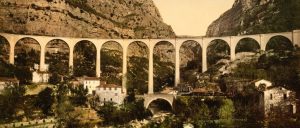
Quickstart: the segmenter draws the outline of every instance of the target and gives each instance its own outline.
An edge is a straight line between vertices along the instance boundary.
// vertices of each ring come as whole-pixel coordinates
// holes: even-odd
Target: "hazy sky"
[[[164,20],[164,22],[172,26],[173,29],[177,35],[185,35],[198,36],[202,36],[206,34],[207,27],[222,14],[226,11],[231,8],[234,2],[234,0],[153,0],[158,8]]]

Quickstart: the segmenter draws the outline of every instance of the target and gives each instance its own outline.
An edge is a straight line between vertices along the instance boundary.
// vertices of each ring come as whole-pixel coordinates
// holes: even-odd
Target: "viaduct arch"
[[[59,74],[64,74],[69,72],[68,62],[69,60],[69,56],[66,57],[68,58],[63,58],[60,56],[56,56],[64,60],[57,61],[53,63],[52,61],[54,58],[55,54],[59,53],[59,55],[64,54],[70,55],[69,54],[70,50],[69,46],[65,41],[58,39],[54,39],[50,41],[46,44],[46,58],[45,62],[49,64],[49,70],[57,70],[52,68],[50,63],[55,64],[63,65],[64,70],[61,72],[56,72]],[[55,48],[51,46],[59,46],[59,48],[57,49],[52,49]],[[48,52],[48,56],[47,54]]]
[[[130,42],[128,46],[128,51],[127,55],[128,53],[127,60],[128,58],[127,64],[129,64],[132,58],[130,57],[136,57],[136,53],[140,56],[141,56],[147,59],[148,60],[144,62],[149,64],[149,48],[146,43],[139,41],[133,41],[135,42]],[[140,90],[138,91],[145,91],[146,94],[148,91],[148,85],[146,89],[147,90],[142,90],[141,88],[143,87],[143,85],[139,85],[137,86],[142,86],[142,87],[136,87],[134,85],[130,87],[129,86],[131,85],[126,85],[128,90],[129,88],[134,89],[135,89],[139,88]],[[142,50],[137,51],[133,50],[132,50],[130,49],[133,47],[137,47]],[[141,65],[143,66],[139,66],[139,68],[147,68],[150,66],[146,65]],[[145,79],[148,80],[149,76],[149,73],[148,73]],[[130,70],[130,68],[128,65],[127,70]],[[139,77],[141,78],[137,78],[140,79],[144,79],[143,77]],[[131,66],[137,68],[135,67],[137,66],[133,65]],[[130,74],[129,72],[127,76],[129,76]],[[133,74],[136,75],[137,77],[137,74]],[[149,70],[148,68],[147,71]],[[127,77],[125,78],[128,79]]]
[[[33,51],[36,52],[37,50],[37,53],[42,53],[41,51],[42,47],[40,43],[34,38],[28,37],[23,37],[25,38],[20,38],[14,45],[14,49],[11,49],[16,53],[17,53],[14,57],[14,59],[13,57],[15,63],[13,63],[19,66],[24,66],[28,64],[29,63],[34,63],[36,60],[37,62],[41,61],[39,57],[40,57],[40,54],[38,58],[34,58],[31,60],[24,63],[22,63],[22,60],[18,60],[23,58],[22,57],[21,55],[20,59],[19,56],[16,57],[17,54],[20,55],[25,52],[29,52],[28,51],[24,51],[21,49],[20,50],[16,49],[16,47],[19,48],[23,48],[21,47],[30,45],[35,46],[37,47],[31,49],[35,50]],[[31,55],[30,57],[32,57]]]
[[[126,90],[126,78],[124,74],[128,73],[127,72],[127,57],[128,53],[127,51],[129,44],[133,42],[138,41],[145,43],[149,49],[149,61],[148,90],[148,94],[154,94],[153,87],[153,50],[155,46],[158,42],[165,41],[170,42],[175,48],[175,86],[180,83],[180,62],[179,51],[181,46],[185,41],[192,40],[200,44],[202,51],[202,70],[204,73],[207,69],[207,48],[210,42],[214,40],[219,39],[224,40],[230,47],[230,57],[232,61],[235,60],[235,49],[239,41],[244,38],[250,38],[256,40],[260,46],[260,50],[265,51],[267,44],[272,37],[277,36],[281,36],[285,37],[290,40],[293,44],[293,46],[300,46],[300,30],[295,30],[291,32],[275,33],[262,34],[252,35],[232,36],[222,37],[210,37],[188,38],[161,39],[108,39],[86,38],[57,37],[42,36],[24,35],[1,33],[0,32],[0,36],[2,36],[8,41],[10,45],[9,56],[9,62],[14,65],[14,57],[15,53],[14,51],[16,42],[23,38],[27,37],[35,39],[39,43],[41,47],[40,60],[40,70],[44,72],[45,58],[45,52],[46,44],[52,40],[59,39],[67,43],[70,50],[69,55],[69,67],[73,67],[73,53],[75,45],[79,42],[83,40],[89,41],[95,45],[96,49],[96,76],[100,77],[101,73],[100,68],[100,51],[102,46],[105,42],[112,41],[117,42],[121,45],[123,49],[123,53],[122,74],[123,74],[122,85],[123,89]]]
[[[244,38],[240,39],[235,48],[235,54],[239,53],[240,52],[254,52],[258,50],[260,50],[260,44],[255,39],[246,37],[247,38]],[[246,51],[240,51],[240,46],[245,46],[243,47],[247,46],[246,47],[250,45],[253,45],[251,46],[255,48],[251,49],[247,49]]]

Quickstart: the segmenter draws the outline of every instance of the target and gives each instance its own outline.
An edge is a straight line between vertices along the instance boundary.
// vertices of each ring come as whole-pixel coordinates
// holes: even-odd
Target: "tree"
[[[83,87],[85,86],[83,85],[79,85],[79,86],[73,89],[71,89],[71,93],[75,96],[72,97],[72,104],[73,102],[76,106],[77,105],[81,106],[86,105],[87,101],[87,97],[88,89]]]
[[[74,109],[74,108],[70,101],[68,96],[66,95],[68,94],[69,90],[66,83],[68,83],[65,81],[64,83],[60,83],[58,84],[58,88],[56,92],[56,103],[57,101],[55,115],[57,118],[58,127],[65,127],[73,121],[69,113],[70,113],[75,110]]]
[[[13,77],[15,74],[15,66],[10,64],[9,64],[0,58],[0,72],[1,70],[0,76],[3,77]]]
[[[53,90],[50,88],[48,87],[42,91],[38,94],[38,97],[36,102],[36,106],[42,109],[43,114],[48,115],[52,115],[52,107],[54,100],[53,94]]]
[[[18,108],[22,104],[23,98],[24,93],[25,95],[25,87],[16,85],[11,87],[6,87],[3,92],[1,96],[0,94],[0,120],[11,119],[15,114]]]
[[[19,81],[20,79],[20,84],[27,84],[31,82],[32,78],[32,74],[29,67],[17,67],[15,71],[15,75],[18,79]]]
[[[235,110],[234,107],[232,100],[228,99],[224,99],[222,104],[218,111],[219,115],[219,118],[222,119],[231,119],[233,118],[233,114]]]
[[[61,81],[61,77],[57,74],[59,73],[53,73],[49,79],[49,83],[55,85],[56,85]]]

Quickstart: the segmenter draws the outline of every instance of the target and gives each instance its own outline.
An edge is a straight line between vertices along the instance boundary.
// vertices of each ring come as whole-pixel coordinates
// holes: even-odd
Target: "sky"
[[[202,36],[204,36],[209,25],[215,20],[222,14],[226,11],[231,8],[234,2],[234,0],[153,0],[156,6],[159,10],[165,23],[171,26],[177,35]]]

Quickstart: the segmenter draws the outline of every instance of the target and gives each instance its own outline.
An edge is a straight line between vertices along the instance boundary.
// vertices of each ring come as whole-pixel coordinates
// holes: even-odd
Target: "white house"
[[[47,64],[44,65],[46,66],[42,68],[46,70],[44,71],[40,71],[39,68],[40,70],[40,66],[38,64],[34,64],[34,68],[32,74],[32,82],[35,83],[48,83],[50,76],[49,72],[48,71],[49,65]]]
[[[89,89],[88,90],[88,94],[95,94],[96,88],[96,87],[100,85],[100,78],[94,77],[84,77],[83,80],[84,89],[85,88]]]
[[[279,116],[288,115],[286,116],[292,115],[296,113],[296,93],[292,91],[282,87],[278,86],[273,86],[270,81],[262,80],[255,82],[256,89],[257,88],[259,92],[260,90],[259,101],[259,107],[265,118],[270,117],[271,117],[275,115],[281,115]]]
[[[115,103],[119,105],[122,104],[126,96],[126,95],[123,91],[121,86],[118,86],[114,84],[106,84],[106,82],[102,82],[100,86],[97,87],[96,91],[96,95],[99,99],[100,103],[111,102]]]
[[[48,83],[50,76],[48,72],[34,71],[32,74],[32,82],[35,83]]]

